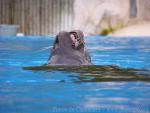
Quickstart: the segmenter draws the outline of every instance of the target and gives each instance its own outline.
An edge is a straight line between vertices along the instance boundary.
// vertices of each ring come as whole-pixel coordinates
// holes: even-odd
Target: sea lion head
[[[61,66],[65,65],[70,66],[76,65],[74,66],[83,65],[91,65],[91,61],[87,51],[85,48],[84,43],[84,36],[82,31],[78,30],[74,30],[69,32],[63,31],[59,32],[57,36],[56,37],[51,54],[49,58],[48,64],[49,66],[53,66],[57,65]]]
[[[59,48],[63,49],[64,47],[64,49],[68,49],[70,48],[78,50],[82,48],[84,48],[84,35],[82,31],[78,30],[74,30],[69,32],[63,31],[59,32],[59,33],[56,37],[53,47],[54,51],[55,50]]]

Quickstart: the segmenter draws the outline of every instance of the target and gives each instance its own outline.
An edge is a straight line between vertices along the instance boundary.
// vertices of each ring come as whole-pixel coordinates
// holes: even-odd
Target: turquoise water
[[[84,113],[100,112],[107,113],[150,113],[150,81],[143,81],[140,79],[137,81],[134,80],[130,81],[115,81],[111,80],[107,81],[85,81],[85,79],[91,79],[91,78],[84,76],[84,79],[81,79],[81,73],[72,71],[68,72],[69,71],[47,70],[34,71],[30,70],[24,70],[23,67],[34,66],[40,66],[46,63],[50,53],[50,49],[44,50],[45,47],[52,45],[54,40],[52,38],[44,37],[0,37],[0,113],[52,113],[50,112],[58,113],[62,112],[79,113],[79,112]],[[142,72],[138,71],[138,73],[145,73],[149,80],[150,72],[150,38],[139,37],[125,38],[98,37],[86,37],[86,45],[90,53],[92,60],[94,64],[103,66],[110,65],[116,65],[123,69],[132,68],[138,70],[142,70]],[[125,73],[134,76],[137,74],[129,73]],[[109,77],[112,77],[111,73],[109,71]],[[76,82],[79,78],[81,82]],[[105,71],[104,76],[107,74]]]

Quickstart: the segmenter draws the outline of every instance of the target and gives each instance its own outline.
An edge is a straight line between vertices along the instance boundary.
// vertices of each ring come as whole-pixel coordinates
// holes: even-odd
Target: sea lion
[[[91,59],[87,50],[85,46],[84,37],[84,35],[82,31],[78,30],[68,32],[64,31],[59,32],[59,33],[56,37],[52,50],[51,54],[48,60],[48,66],[75,66],[92,65],[91,60]]]

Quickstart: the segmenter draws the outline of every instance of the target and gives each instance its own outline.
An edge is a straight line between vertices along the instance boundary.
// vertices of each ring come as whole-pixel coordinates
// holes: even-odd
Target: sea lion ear
[[[59,41],[58,36],[57,34],[55,40],[55,41],[53,45],[53,49],[59,48],[58,47]]]
[[[77,30],[77,33],[79,37],[83,39],[84,38],[84,34],[81,30]]]
[[[56,35],[56,38],[55,43],[59,43],[58,35]]]

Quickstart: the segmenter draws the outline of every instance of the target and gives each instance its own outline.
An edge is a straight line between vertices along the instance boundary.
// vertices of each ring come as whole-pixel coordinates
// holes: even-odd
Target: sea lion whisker
[[[52,46],[46,46],[48,47],[43,47],[43,48],[35,52],[41,52],[48,49],[52,48]]]

